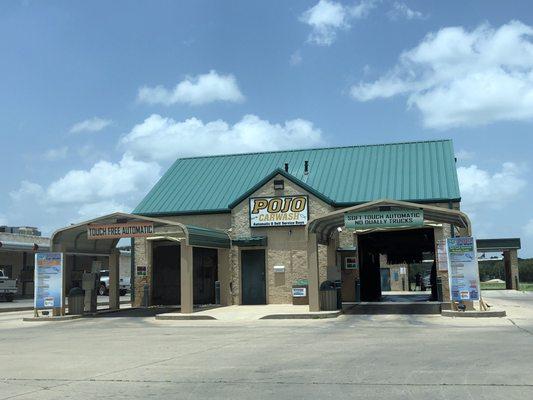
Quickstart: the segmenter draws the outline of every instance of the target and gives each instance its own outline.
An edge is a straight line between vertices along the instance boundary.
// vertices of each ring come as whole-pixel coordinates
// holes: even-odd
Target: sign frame
[[[248,201],[249,211],[248,209],[249,219],[249,228],[281,228],[302,227],[306,226],[310,219],[309,201],[309,197],[306,193],[301,195],[286,195],[278,196],[274,195],[260,196],[249,197]],[[271,199],[278,198],[282,199],[289,198],[298,198],[300,197],[306,199],[306,220],[304,224],[291,224],[271,225],[252,225],[252,205],[254,200],[261,199]]]
[[[477,301],[481,300],[479,272],[479,268],[477,256],[477,247],[475,238],[470,235],[465,237],[446,238],[446,249],[448,265],[448,272],[450,299],[452,302],[471,301]],[[471,243],[462,244],[471,248],[461,251],[460,248],[456,251],[450,251],[453,241],[466,241],[468,239]],[[454,292],[457,292],[457,296],[454,296]],[[455,245],[459,247],[461,243]],[[466,280],[470,284],[465,284]]]
[[[34,310],[63,308],[64,304],[64,253],[60,252],[40,252],[35,253],[34,282]],[[53,258],[48,266],[41,266],[43,258]],[[47,269],[52,269],[47,272],[39,270],[40,268]],[[49,293],[46,289],[47,288],[53,292]],[[45,294],[41,293],[45,290]],[[48,303],[52,300],[52,304]]]

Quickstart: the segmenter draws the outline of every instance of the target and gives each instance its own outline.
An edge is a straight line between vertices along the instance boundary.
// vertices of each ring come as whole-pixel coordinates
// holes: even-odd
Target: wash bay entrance
[[[429,266],[430,279],[434,282],[440,275],[443,282],[447,282],[447,271],[441,271],[432,264],[435,260],[436,244],[447,237],[456,235],[471,236],[471,224],[467,215],[452,207],[422,204],[386,199],[382,199],[338,210],[310,221],[307,227],[308,237],[309,297],[310,311],[320,311],[319,290],[319,268],[318,245],[327,246],[327,264],[341,267],[341,289],[343,293],[353,293],[353,303],[356,299],[355,279],[360,279],[360,302],[383,302],[381,283],[381,266],[415,263],[432,260]],[[385,212],[400,213],[411,210],[416,216],[416,221],[405,220],[393,227],[386,223],[379,227],[353,224],[350,228],[346,226],[345,215],[369,212],[377,214]],[[350,243],[347,247],[340,244],[340,235],[347,235]],[[443,300],[448,302],[449,294],[443,289]],[[391,286],[395,275],[391,268]]]

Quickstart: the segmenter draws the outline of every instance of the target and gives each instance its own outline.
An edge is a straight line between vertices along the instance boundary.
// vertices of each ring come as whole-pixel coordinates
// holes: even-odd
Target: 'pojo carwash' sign
[[[398,227],[411,227],[422,226],[424,221],[424,215],[422,210],[406,209],[405,210],[383,211],[370,211],[364,212],[346,213],[344,219],[346,229],[356,229],[354,230],[363,229],[383,228]]]
[[[307,224],[308,220],[308,197],[303,195],[296,196],[287,196],[265,197],[250,198],[250,227],[266,227],[289,226],[303,226]]]
[[[106,224],[102,225],[92,224],[88,225],[87,230],[87,235],[88,239],[108,239],[117,238],[140,237],[146,237],[152,235],[154,232],[154,225],[150,222],[127,222],[129,223]]]

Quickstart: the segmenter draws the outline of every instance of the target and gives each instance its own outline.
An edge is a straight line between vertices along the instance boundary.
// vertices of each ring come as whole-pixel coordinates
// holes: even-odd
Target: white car
[[[0,298],[4,298],[5,300],[9,302],[13,301],[14,297],[17,292],[17,280],[8,278],[4,273],[3,269],[0,269]]]
[[[109,294],[109,270],[101,270],[100,273],[100,282],[98,290],[98,295],[104,296]],[[130,277],[126,277],[124,278],[119,278],[119,290],[120,296],[124,296],[131,288]]]

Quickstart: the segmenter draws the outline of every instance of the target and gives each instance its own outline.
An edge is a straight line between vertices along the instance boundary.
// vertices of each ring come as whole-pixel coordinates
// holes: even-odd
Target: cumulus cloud
[[[531,218],[523,228],[525,235],[533,237],[533,218],[532,219]]]
[[[308,37],[308,42],[318,45],[325,46],[331,45],[336,39],[338,32],[342,30],[349,30],[351,20],[365,18],[375,6],[375,1],[371,0],[363,0],[356,4],[349,6],[344,5],[338,2],[327,0],[321,0],[316,4],[305,12],[300,16],[299,20],[311,27],[311,32]]]
[[[205,123],[197,118],[192,118],[182,121],[177,121],[154,114],[143,122],[137,125],[126,135],[121,139],[120,144],[129,153],[138,159],[162,161],[173,161],[176,157],[263,151],[276,150],[292,148],[311,147],[322,143],[322,135],[320,130],[314,127],[311,122],[301,119],[294,119],[281,124],[273,124],[254,115],[247,115],[234,125],[230,125],[224,121],[218,120]]]
[[[167,106],[175,104],[187,104],[196,106],[219,101],[232,102],[242,102],[245,98],[241,92],[234,76],[230,74],[228,75],[222,75],[211,69],[210,73],[198,75],[194,77],[187,77],[176,85],[173,89],[168,89],[160,85],[154,87],[144,86],[139,89],[137,98],[139,102],[150,104],[161,104]]]
[[[299,50],[291,54],[290,59],[289,61],[290,65],[295,66],[299,65],[302,63],[303,59]]]
[[[408,19],[407,20],[425,19],[426,17],[422,12],[409,8],[405,3],[401,2],[394,2],[391,9],[387,14],[390,20]]]
[[[403,95],[407,97],[407,106],[420,110],[425,127],[445,129],[454,127],[483,125],[499,121],[518,121],[531,120],[533,116],[533,28],[518,21],[512,21],[496,29],[486,23],[470,31],[460,27],[446,27],[435,33],[430,33],[414,48],[402,53],[396,66],[374,82],[361,82],[351,87],[351,94],[357,101],[366,101]]]
[[[97,117],[94,117],[77,123],[73,125],[70,129],[70,133],[94,132],[97,132],[102,130],[111,124],[113,122],[110,120]]]
[[[523,190],[526,186],[526,181],[524,178],[524,168],[512,162],[505,162],[500,171],[493,173],[480,168],[476,165],[471,165],[467,167],[460,167],[457,169],[460,188],[462,199],[462,204],[468,209],[474,209],[479,206],[495,208],[500,208],[517,197]]]
[[[125,154],[117,164],[106,161],[99,161],[87,170],[72,170],[45,187],[35,182],[22,181],[18,189],[9,193],[14,204],[26,209],[39,209],[41,213],[46,213],[64,218],[67,216],[71,219],[78,220],[117,211],[131,210],[136,204],[159,179],[162,168],[155,162],[138,161]],[[20,214],[20,210],[16,210],[15,214]],[[64,224],[68,221],[63,221],[59,224]]]
[[[60,160],[66,158],[66,157],[68,153],[68,146],[62,146],[62,147],[50,149],[46,151],[43,158],[49,161],[55,161]]]

